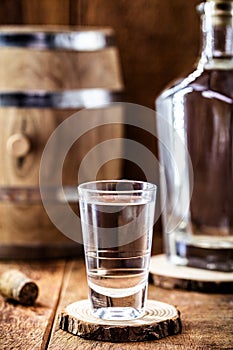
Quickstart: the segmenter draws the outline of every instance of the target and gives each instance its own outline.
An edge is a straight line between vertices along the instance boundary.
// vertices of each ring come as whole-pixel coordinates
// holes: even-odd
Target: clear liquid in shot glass
[[[94,314],[98,317],[113,320],[125,320],[137,318],[143,315],[147,296],[148,272],[151,249],[151,245],[154,213],[154,203],[145,198],[135,196],[123,195],[111,196],[98,196],[89,203],[80,202],[83,215],[82,222],[89,291],[89,298],[91,301]]]

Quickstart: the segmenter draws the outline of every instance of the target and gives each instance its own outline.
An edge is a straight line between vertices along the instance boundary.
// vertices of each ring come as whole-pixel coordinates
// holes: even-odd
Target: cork
[[[33,305],[39,293],[39,289],[35,282],[28,278],[26,275],[19,271],[14,269],[12,269],[3,273],[0,277],[0,293],[7,299],[12,299],[24,305]]]

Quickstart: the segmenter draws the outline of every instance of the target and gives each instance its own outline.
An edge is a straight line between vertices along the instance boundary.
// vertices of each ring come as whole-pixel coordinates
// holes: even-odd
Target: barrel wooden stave
[[[49,91],[66,90],[84,88],[105,88],[111,90],[122,90],[123,85],[119,65],[119,54],[117,48],[108,48],[105,50],[91,53],[87,52],[73,52],[39,50],[20,48],[13,48],[0,48],[0,91],[7,91],[42,90]]]

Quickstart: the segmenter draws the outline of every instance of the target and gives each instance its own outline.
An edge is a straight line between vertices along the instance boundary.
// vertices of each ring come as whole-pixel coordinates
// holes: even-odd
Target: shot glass
[[[147,296],[148,277],[154,219],[156,192],[156,185],[144,182],[125,180],[99,181],[84,183],[78,187],[80,211],[85,257],[88,282],[89,299],[94,315],[100,318],[110,320],[129,320],[141,317],[144,313]]]

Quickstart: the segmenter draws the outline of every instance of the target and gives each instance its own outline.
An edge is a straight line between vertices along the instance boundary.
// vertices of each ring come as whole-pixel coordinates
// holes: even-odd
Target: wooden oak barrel
[[[80,27],[76,28],[52,27],[9,27],[0,27],[0,258],[34,258],[72,256],[82,253],[81,245],[69,239],[52,223],[45,210],[41,199],[39,185],[39,172],[41,158],[46,144],[53,131],[64,121],[73,114],[86,107],[90,107],[93,111],[90,115],[94,122],[102,118],[105,112],[98,110],[97,105],[108,104],[112,101],[121,100],[123,87],[118,49],[115,43],[113,30],[109,28],[94,28]],[[62,174],[64,186],[76,192],[77,180],[77,169],[88,152],[100,143],[111,138],[120,138],[123,134],[123,127],[119,124],[100,126],[79,137],[66,157]],[[122,164],[120,158],[104,165],[96,175],[95,164],[90,165],[87,176],[83,175],[81,179],[100,178],[121,178]],[[70,204],[75,212],[79,209],[76,201]],[[93,160],[101,163],[101,151]],[[55,161],[56,155],[52,155],[51,166]],[[118,113],[121,118],[119,109],[112,112]],[[119,142],[119,151],[121,146]]]

